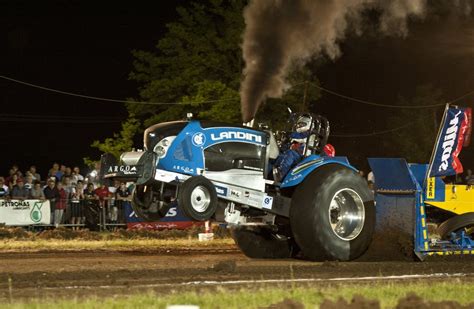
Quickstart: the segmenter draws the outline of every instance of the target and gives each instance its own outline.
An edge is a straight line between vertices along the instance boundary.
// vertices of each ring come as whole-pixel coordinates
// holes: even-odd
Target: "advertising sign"
[[[50,224],[50,202],[46,200],[45,201],[28,199],[29,200],[14,200],[0,199],[0,223],[10,226],[21,226],[39,224]]]

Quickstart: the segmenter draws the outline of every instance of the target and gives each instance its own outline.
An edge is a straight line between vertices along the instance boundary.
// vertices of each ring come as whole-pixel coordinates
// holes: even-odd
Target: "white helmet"
[[[296,131],[299,133],[303,133],[309,130],[310,130],[312,120],[310,116],[306,115],[303,115],[299,117],[296,123]]]

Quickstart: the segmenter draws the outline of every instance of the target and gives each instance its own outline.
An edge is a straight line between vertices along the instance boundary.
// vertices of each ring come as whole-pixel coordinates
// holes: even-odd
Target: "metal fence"
[[[77,229],[86,228],[92,230],[102,231],[109,230],[114,230],[118,228],[126,228],[125,204],[127,201],[110,198],[107,198],[102,200],[93,199],[75,200],[69,200],[65,201],[66,208],[61,211],[57,212],[57,205],[56,201],[50,201],[51,220],[49,224],[45,224],[35,225],[35,227],[69,227],[73,229]]]

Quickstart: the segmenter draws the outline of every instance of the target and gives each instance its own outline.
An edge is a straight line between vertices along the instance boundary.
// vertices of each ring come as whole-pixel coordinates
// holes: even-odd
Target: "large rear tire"
[[[268,259],[289,258],[293,257],[300,251],[292,239],[282,235],[278,235],[272,232],[269,228],[261,227],[241,227],[232,228],[231,234],[236,244],[247,257],[254,258]]]
[[[290,223],[296,241],[306,258],[317,261],[326,260],[336,260],[347,261],[357,258],[366,251],[371,241],[375,223],[375,212],[374,199],[364,179],[345,166],[332,164],[321,167],[306,178],[303,183],[295,189],[290,210]]]

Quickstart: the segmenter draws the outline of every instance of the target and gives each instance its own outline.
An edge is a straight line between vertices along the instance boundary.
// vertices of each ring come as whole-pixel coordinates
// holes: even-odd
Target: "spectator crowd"
[[[74,229],[78,229],[86,224],[86,209],[93,209],[103,223],[107,222],[112,225],[116,225],[119,221],[123,221],[123,201],[130,200],[131,194],[130,190],[125,183],[116,181],[110,186],[99,183],[98,172],[99,166],[84,177],[78,165],[73,168],[54,163],[48,172],[47,177],[43,178],[37,171],[36,166],[32,165],[26,172],[21,172],[16,164],[9,169],[9,175],[5,177],[0,177],[0,198],[22,200],[29,199],[50,200],[51,224],[57,227],[61,225],[68,225]]]

